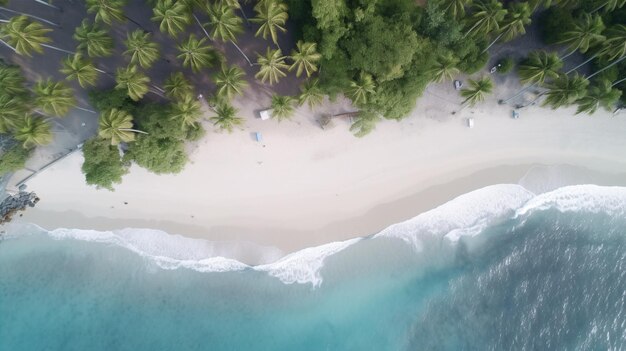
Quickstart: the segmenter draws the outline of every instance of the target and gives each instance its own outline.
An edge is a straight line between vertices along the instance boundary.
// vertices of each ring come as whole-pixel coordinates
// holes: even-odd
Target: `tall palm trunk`
[[[599,54],[595,54],[590,58],[577,66],[571,69],[565,73],[567,75],[575,71],[579,68],[585,65],[591,61],[599,56]]]
[[[559,59],[564,60],[578,51],[578,50],[581,45],[579,42],[579,45],[574,49],[573,50],[562,57]]]
[[[9,44],[4,41],[5,40],[0,39],[0,43],[4,44],[6,46],[12,50],[13,50],[13,52],[17,53],[17,50]]]
[[[130,128],[121,128],[118,130],[123,131],[129,131],[143,134],[148,135],[149,135],[149,133],[144,131],[139,130]]]
[[[33,0],[36,2],[42,5],[59,10],[60,12],[61,8],[58,7],[47,2],[43,0]]]
[[[11,13],[21,15],[35,19],[45,23],[53,26],[60,27],[60,25],[56,23],[50,21],[37,16],[32,15],[12,10],[2,6],[0,6],[0,10],[2,10]]]
[[[613,87],[625,81],[626,81],[626,78],[622,78],[624,79],[621,79],[613,83],[612,83],[611,87]]]
[[[76,52],[71,51],[63,49],[51,45],[43,44],[42,42],[41,46],[55,50],[57,50],[57,51],[73,55],[74,54],[76,54]]]
[[[531,88],[537,86],[538,83],[533,83],[532,85],[525,87],[519,91],[519,92],[507,99],[501,101],[500,104],[504,104],[509,102],[511,100],[519,96],[526,91]]]
[[[497,36],[488,46],[488,47],[484,49],[481,53],[485,53],[486,52],[504,35],[504,32],[503,32]]]
[[[589,79],[590,79],[600,73],[608,69],[617,64],[625,59],[626,59],[626,55],[615,61],[614,62],[607,66],[595,72],[588,77],[586,78]]]
[[[201,23],[200,21],[194,13],[192,13],[192,15],[198,25],[202,30],[207,38],[211,41],[213,41],[212,39],[204,27]]]
[[[235,42],[231,40],[231,44],[242,54],[251,67],[254,65],[249,58],[243,51]]]

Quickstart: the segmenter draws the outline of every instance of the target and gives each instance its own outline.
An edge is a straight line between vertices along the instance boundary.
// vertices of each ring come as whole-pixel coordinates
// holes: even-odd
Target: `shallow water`
[[[161,233],[143,234],[140,240],[130,232],[99,233],[72,230],[48,232],[32,226],[10,228],[9,237],[0,243],[0,350],[475,350],[626,349],[626,188],[583,186],[563,188],[537,197],[518,186],[501,185],[478,190],[406,222],[392,226],[374,237],[305,250],[271,265],[250,267],[229,259],[208,259],[196,250],[186,251],[182,240],[174,254],[146,240],[174,240]]]

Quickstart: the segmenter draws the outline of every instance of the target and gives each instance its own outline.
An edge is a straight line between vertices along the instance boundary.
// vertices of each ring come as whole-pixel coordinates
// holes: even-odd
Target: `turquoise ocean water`
[[[303,250],[269,265],[250,267],[228,258],[205,257],[195,241],[144,230],[105,232],[70,230],[47,231],[31,225],[13,225],[0,245],[0,350],[511,350],[626,350],[626,188],[587,186],[566,187],[537,196],[517,185],[497,185],[466,194],[444,205],[370,237]]]

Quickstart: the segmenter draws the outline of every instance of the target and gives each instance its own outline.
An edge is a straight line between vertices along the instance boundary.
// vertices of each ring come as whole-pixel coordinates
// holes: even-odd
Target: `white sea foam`
[[[460,196],[443,205],[403,222],[390,226],[372,238],[399,238],[419,251],[423,250],[425,241],[434,238],[438,240],[445,238],[451,242],[456,242],[463,236],[474,236],[498,220],[529,214],[533,211],[554,208],[560,211],[578,211],[605,212],[617,216],[626,216],[626,187],[603,187],[591,185],[568,186],[537,196],[520,185],[503,184],[486,187]],[[209,241],[168,234],[159,230],[143,229],[128,229],[113,231],[104,231],[69,229],[56,229],[48,232],[51,237],[58,239],[73,239],[117,245],[128,249],[154,261],[159,266],[165,269],[187,268],[203,272],[224,272],[250,269],[266,273],[287,284],[300,283],[318,286],[324,281],[320,273],[327,258],[364,239],[358,238],[304,249],[262,265],[250,266],[236,260],[231,247],[221,249]]]
[[[561,212],[588,212],[595,213],[604,212],[613,216],[626,216],[626,187],[612,187],[592,185],[577,185],[565,187],[546,193],[537,196],[529,201],[522,207],[518,209],[516,215],[521,216],[539,210],[543,210],[553,208]]]
[[[430,211],[421,214],[407,221],[393,225],[379,233],[374,237],[388,237],[399,238],[410,244],[420,252],[423,248],[423,238],[428,237],[446,238],[451,241],[457,241],[460,237],[468,235],[472,236],[480,233],[483,229],[497,220],[511,215],[521,206],[536,195],[519,185],[509,184],[502,184],[485,187],[460,196]]]
[[[288,255],[276,262],[269,264],[255,267],[255,270],[264,271],[273,276],[288,284],[297,283],[311,283],[315,286],[319,286],[322,282],[322,278],[320,275],[320,271],[324,264],[324,260],[329,256],[333,255],[343,250],[361,240],[361,238],[356,238],[350,240],[335,242],[315,247],[307,248]]]

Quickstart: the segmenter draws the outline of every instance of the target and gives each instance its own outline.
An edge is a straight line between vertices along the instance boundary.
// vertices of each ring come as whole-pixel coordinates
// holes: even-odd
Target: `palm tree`
[[[285,56],[282,56],[282,53],[280,49],[274,50],[267,48],[265,56],[258,54],[257,64],[260,65],[260,70],[255,76],[255,78],[260,79],[264,83],[268,80],[270,85],[278,82],[281,78],[286,76],[284,71],[290,67],[285,62]]]
[[[603,107],[608,111],[612,111],[613,106],[618,102],[622,94],[622,91],[618,89],[614,89],[612,83],[606,80],[602,80],[589,88],[586,95],[575,101],[578,105],[577,114],[584,112],[588,114],[594,114],[598,108]]]
[[[286,119],[290,119],[295,111],[294,107],[295,99],[289,96],[284,96],[273,94],[271,101],[271,110],[272,108],[271,116],[279,122],[280,122]]]
[[[507,12],[503,7],[501,2],[497,0],[486,0],[482,1],[478,1],[475,5],[474,12],[469,22],[473,23],[472,27],[466,31],[465,37],[470,34],[478,36],[482,35],[486,35],[493,31],[496,31],[500,29],[500,24],[503,20]]]
[[[587,52],[591,46],[594,46],[604,41],[605,37],[601,34],[605,28],[604,24],[600,16],[596,15],[583,14],[580,18],[575,21],[573,29],[562,34],[559,44],[565,44],[572,48],[571,52],[561,58],[564,59],[579,50],[582,53]]]
[[[577,74],[576,74],[571,78],[567,75],[562,75],[557,79],[547,85],[548,90],[545,94],[546,98],[542,106],[549,106],[553,109],[559,108],[559,107],[572,104],[586,95],[587,89],[589,82],[587,79]]]
[[[126,0],[86,0],[87,13],[95,13],[95,22],[100,22],[101,21],[109,25],[111,25],[113,21],[123,22],[126,18],[123,8],[126,4]]]
[[[43,112],[47,114],[61,117],[66,115],[69,111],[69,109],[75,106],[76,102],[73,89],[72,89],[61,82],[55,82],[50,79],[37,82],[34,88],[35,97],[34,102]]]
[[[243,95],[243,89],[248,86],[248,84],[245,79],[245,72],[240,67],[236,66],[227,67],[226,65],[222,65],[221,71],[216,76],[215,81],[217,88],[217,96],[224,100],[229,101],[236,95]]]
[[[499,40],[501,39],[506,42],[526,33],[525,27],[531,23],[531,18],[532,12],[528,3],[524,2],[512,3],[505,16],[500,30],[500,34],[482,51],[485,52]]]
[[[589,79],[605,70],[610,68],[626,59],[626,25],[614,25],[605,32],[607,34],[606,39],[602,44],[602,45],[592,57],[566,72],[566,75],[574,71],[600,56],[603,56],[606,61],[614,61],[598,71],[595,72],[588,77]]]
[[[216,106],[215,110],[216,116],[210,118],[210,121],[221,130],[225,130],[231,133],[235,127],[243,127],[245,120],[242,118],[237,116],[237,110],[229,104],[220,103]]]
[[[150,80],[146,75],[139,71],[136,66],[130,66],[126,68],[118,68],[116,75],[116,89],[123,89],[127,90],[129,96],[132,100],[137,101],[141,99],[149,90],[148,84]]]
[[[207,12],[209,17],[209,21],[206,25],[211,29],[211,38],[219,38],[222,42],[229,41],[242,54],[251,67],[252,66],[252,62],[239,46],[236,43],[237,39],[237,35],[243,32],[243,26],[241,18],[234,13],[233,7],[225,3],[215,3],[215,4],[207,6]]]
[[[26,113],[18,122],[13,132],[13,137],[17,140],[21,142],[24,148],[29,149],[33,147],[49,144],[53,139],[53,135],[49,123],[41,117],[36,117]]]
[[[350,127],[350,131],[357,137],[361,138],[372,132],[376,127],[376,123],[380,120],[380,116],[374,112],[370,111],[363,110],[358,112],[358,114]]]
[[[107,30],[96,24],[92,24],[86,19],[82,21],[80,26],[76,28],[73,38],[79,42],[77,48],[82,51],[86,50],[88,56],[95,57],[110,56],[113,52],[113,39],[109,34]]]
[[[63,66],[60,70],[61,73],[65,74],[67,80],[77,80],[80,86],[84,88],[95,85],[97,81],[100,72],[90,60],[83,58],[81,54],[78,53],[74,55],[64,58],[62,62]]]
[[[201,106],[198,100],[187,94],[182,100],[178,101],[173,104],[170,119],[179,121],[183,129],[190,127],[195,127],[199,118],[201,117]]]
[[[127,143],[135,140],[135,132],[139,132],[138,130],[132,129],[133,125],[133,117],[126,111],[114,108],[104,112],[100,116],[98,134],[102,139],[111,139],[111,145],[117,145],[121,142]]]
[[[559,70],[563,67],[563,63],[556,53],[548,53],[544,51],[534,51],[529,54],[526,60],[524,60],[518,69],[518,73],[520,80],[523,84],[544,84],[546,80],[559,78]]]
[[[301,92],[298,98],[298,102],[300,106],[304,105],[305,103],[312,109],[323,102],[324,94],[318,86],[318,79],[314,79],[305,82],[300,88]]]
[[[492,80],[488,77],[484,77],[479,80],[475,80],[469,79],[470,88],[462,89],[461,92],[461,96],[465,98],[462,104],[468,103],[469,106],[473,106],[477,103],[482,102],[485,100],[486,95],[491,93],[493,88],[493,84]]]
[[[25,85],[25,79],[19,67],[17,66],[8,66],[0,64],[0,82],[2,82],[0,85],[0,94],[5,95],[11,96],[22,95],[26,94],[28,90]]]
[[[598,7],[591,12],[594,13],[602,9],[605,13],[609,13],[615,10],[615,9],[623,7],[626,3],[626,0],[599,0],[598,5],[600,6]]]
[[[254,8],[257,13],[257,17],[252,19],[252,22],[261,24],[259,28],[255,34],[255,36],[262,36],[265,40],[269,35],[277,46],[278,44],[278,40],[277,31],[286,32],[285,25],[288,18],[287,7],[284,3],[278,0],[265,0],[258,3]]]
[[[165,90],[165,94],[171,99],[178,100],[183,100],[187,96],[192,96],[194,89],[192,85],[184,76],[182,72],[176,72],[171,74],[169,78],[165,82],[164,86]]]
[[[371,75],[361,72],[357,81],[350,82],[350,86],[347,92],[350,99],[357,105],[366,103],[368,99],[368,95],[375,93],[375,84]]]
[[[197,39],[195,35],[191,34],[186,42],[179,45],[177,49],[181,52],[177,57],[183,61],[183,66],[187,67],[191,67],[192,71],[197,72],[202,68],[212,66],[217,56],[213,49],[209,45],[205,44],[206,38]]]
[[[151,34],[139,29],[127,34],[127,39],[124,43],[128,49],[123,54],[130,56],[130,63],[133,65],[139,64],[142,68],[146,69],[152,66],[152,65],[159,57],[159,49],[157,44],[151,41]]]
[[[617,24],[610,27],[606,32],[606,40],[604,44],[604,48],[601,50],[602,56],[603,55],[610,61],[626,56],[626,25],[621,24]]]
[[[160,22],[159,28],[161,32],[166,33],[175,38],[179,33],[184,31],[187,25],[191,23],[189,8],[184,1],[164,0],[159,0],[153,9],[154,15],[151,20]]]
[[[0,28],[0,35],[13,50],[20,55],[32,56],[32,51],[41,54],[43,53],[43,44],[51,42],[51,39],[46,36],[51,30],[43,27],[40,23],[31,21],[25,16],[17,16],[12,18]]]
[[[435,64],[427,73],[431,76],[433,81],[439,83],[443,82],[447,80],[451,80],[461,72],[456,66],[459,62],[458,58],[457,58],[449,52],[439,55],[435,62]]]
[[[27,111],[26,104],[20,99],[13,96],[2,94],[0,97],[0,134],[6,133],[15,128],[18,122],[24,115]]]
[[[307,77],[310,77],[313,73],[317,71],[317,63],[321,58],[321,54],[318,53],[316,49],[316,43],[312,43],[308,42],[298,41],[296,45],[297,50],[292,50],[291,57],[290,57],[293,61],[293,63],[289,69],[289,72],[296,68],[296,76],[299,77],[303,71],[306,72]]]
[[[458,19],[465,17],[465,7],[471,5],[472,0],[444,0],[442,6],[445,6],[445,10],[452,15],[453,18]]]

